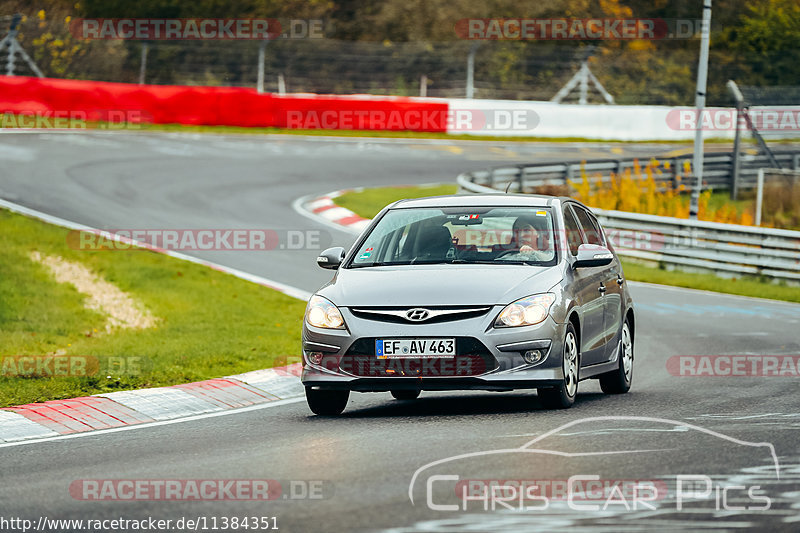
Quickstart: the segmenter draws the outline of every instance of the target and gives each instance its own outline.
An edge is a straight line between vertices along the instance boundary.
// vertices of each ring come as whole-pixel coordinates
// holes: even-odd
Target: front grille
[[[350,308],[350,312],[355,316],[362,319],[380,322],[410,324],[430,324],[455,321],[478,317],[486,314],[491,308],[491,306],[436,307],[424,307],[430,312],[432,316],[426,320],[420,321],[411,321],[406,318],[404,314],[412,309],[420,309],[412,307],[368,307]]]
[[[341,372],[360,377],[463,377],[480,375],[496,369],[498,365],[497,361],[479,340],[469,337],[456,337],[456,356],[452,358],[421,358],[377,359],[375,348],[375,337],[357,339],[340,359],[339,368]]]

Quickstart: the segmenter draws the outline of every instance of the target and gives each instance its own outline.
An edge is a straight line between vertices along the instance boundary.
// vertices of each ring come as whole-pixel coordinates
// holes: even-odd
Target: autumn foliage
[[[643,166],[636,160],[632,169],[628,168],[621,173],[611,173],[610,179],[603,180],[599,174],[590,179],[585,170],[581,168],[581,180],[568,181],[574,190],[573,196],[589,206],[598,208],[681,218],[689,218],[690,198],[689,191],[683,182],[690,171],[688,164],[677,172],[675,179],[671,179],[672,173],[668,161],[662,163],[653,158]],[[753,225],[753,213],[749,207],[741,211],[731,204],[724,204],[715,208],[710,207],[711,191],[707,190],[700,193],[699,210],[699,220],[748,225]]]

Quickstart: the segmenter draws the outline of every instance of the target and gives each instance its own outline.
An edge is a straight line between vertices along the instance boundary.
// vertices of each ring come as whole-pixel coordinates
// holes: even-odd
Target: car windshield
[[[539,207],[461,207],[457,208],[410,208],[389,210],[363,240],[348,267],[354,268],[377,266],[451,263],[456,264],[524,264],[553,265],[556,259],[553,223],[550,209]]]

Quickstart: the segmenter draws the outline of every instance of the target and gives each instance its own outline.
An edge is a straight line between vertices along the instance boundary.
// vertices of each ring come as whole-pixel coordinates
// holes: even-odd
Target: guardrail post
[[[764,168],[758,168],[757,185],[757,196],[756,203],[755,226],[761,226],[762,209],[763,195],[764,173]]]
[[[141,53],[139,77],[138,81],[139,85],[144,85],[145,83],[148,53],[149,49],[149,45],[147,41],[142,43],[141,49]]]
[[[264,91],[264,84],[265,68],[264,64],[265,60],[265,52],[266,48],[267,40],[263,40],[259,45],[258,50],[257,78],[257,93],[262,94]]]
[[[518,185],[519,189],[518,192],[523,194],[524,190],[523,189],[524,185],[523,176],[524,174],[523,167],[518,167],[517,170]]]
[[[733,152],[731,156],[731,169],[730,196],[731,200],[736,200],[738,196],[739,186],[739,177],[741,164],[740,163],[740,132],[738,126],[738,119],[740,111],[737,114],[737,126]]]
[[[678,189],[679,165],[679,161],[678,158],[672,158],[671,161],[671,187],[674,192]]]
[[[792,157],[792,166],[793,170],[797,170],[800,169],[800,153],[794,153]]]

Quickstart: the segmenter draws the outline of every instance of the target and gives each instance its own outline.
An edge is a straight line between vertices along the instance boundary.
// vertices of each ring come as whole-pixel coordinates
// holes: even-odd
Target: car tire
[[[611,372],[601,375],[599,379],[601,390],[607,394],[620,394],[627,393],[631,387],[633,372],[634,348],[634,340],[630,326],[629,319],[626,319],[622,327],[621,332],[619,351],[618,357],[619,363],[618,368]]]
[[[547,388],[541,388],[537,390],[538,395],[541,402],[546,408],[553,409],[563,409],[571,407],[574,403],[577,392],[579,373],[580,358],[578,338],[571,322],[567,327],[564,343],[564,348],[562,360],[562,367],[564,375],[562,383],[555,387]]]
[[[336,390],[314,389],[310,387],[306,387],[305,392],[308,405],[312,412],[318,415],[332,416],[341,414],[344,410],[347,404],[349,397],[349,390]]]
[[[391,394],[395,399],[403,401],[408,401],[417,399],[420,395],[421,391],[419,390],[392,390]]]

